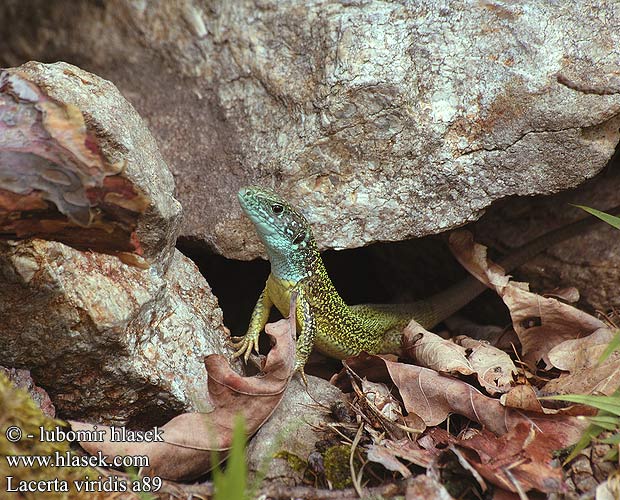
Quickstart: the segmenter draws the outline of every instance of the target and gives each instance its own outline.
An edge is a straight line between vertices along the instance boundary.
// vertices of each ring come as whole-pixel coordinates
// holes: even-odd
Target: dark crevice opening
[[[326,250],[322,255],[329,274],[336,288],[347,303],[389,303],[419,300],[446,289],[466,277],[467,273],[449,252],[444,234],[397,242],[381,242],[358,248],[338,251]],[[569,204],[584,203],[601,209],[599,196],[612,201],[620,186],[620,147],[615,153],[605,169],[596,177],[587,181],[577,188],[550,196],[514,197],[497,201],[480,220],[465,227],[474,232],[476,240],[491,247],[490,256],[497,257],[511,251],[506,248],[523,244],[522,237],[538,230],[546,225],[553,228],[583,217],[584,213]],[[270,267],[265,260],[241,261],[226,258],[208,251],[196,241],[180,237],[177,247],[197,264],[217,297],[224,314],[225,323],[234,335],[244,335],[252,310],[268,276]],[[509,316],[501,300],[493,291],[487,291],[460,311],[463,315],[481,324],[488,323],[504,326],[509,323]],[[516,269],[512,274],[519,280],[521,274]],[[492,248],[502,248],[504,252],[496,252]],[[278,318],[278,312],[273,312],[272,319]],[[579,287],[579,283],[568,283],[567,285]]]
[[[467,273],[456,261],[441,237],[431,236],[414,240],[375,243],[365,247],[340,251],[330,250],[323,252],[322,256],[330,277],[339,293],[348,304],[407,302],[422,299],[443,290],[464,278]],[[178,248],[196,263],[217,297],[224,316],[225,323],[233,335],[243,335],[246,331],[254,304],[263,288],[270,269],[269,263],[261,259],[250,261],[239,261],[198,250],[195,245],[179,239]],[[483,301],[476,300],[463,311],[474,317],[481,317],[487,299],[494,294],[485,292]],[[279,313],[272,311],[272,319],[280,318]]]

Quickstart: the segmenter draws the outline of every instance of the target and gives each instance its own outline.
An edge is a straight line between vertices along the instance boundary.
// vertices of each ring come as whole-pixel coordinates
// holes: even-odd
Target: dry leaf
[[[453,342],[467,349],[467,358],[475,373],[477,374],[479,383],[491,394],[505,393],[510,390],[513,384],[513,375],[517,374],[517,369],[509,355],[486,342],[476,340],[463,336],[453,338]]]
[[[211,466],[212,450],[225,450],[230,448],[234,418],[238,413],[244,416],[247,434],[253,434],[273,412],[279,403],[293,373],[295,354],[294,334],[295,324],[295,315],[291,315],[292,320],[281,320],[276,323],[266,325],[265,331],[275,342],[267,357],[263,368],[264,374],[251,377],[242,377],[232,370],[227,360],[221,355],[210,355],[204,360],[207,368],[209,397],[215,409],[208,413],[188,413],[177,416],[161,428],[164,442],[137,443],[121,442],[111,442],[110,427],[98,426],[98,430],[106,430],[105,442],[80,442],[81,446],[91,454],[99,452],[109,456],[130,455],[144,455],[149,457],[149,466],[140,472],[173,480],[189,480],[204,474]],[[71,422],[73,430],[91,430],[96,426],[78,422]]]
[[[395,457],[402,459],[424,468],[429,468],[434,460],[438,457],[442,450],[436,449],[426,449],[417,442],[407,439],[403,439],[398,441],[384,440],[379,444],[373,446],[384,448],[383,453],[389,453]],[[425,436],[421,436],[420,441],[424,440]]]
[[[501,404],[507,407],[541,413],[546,412],[536,395],[534,388],[530,385],[521,384],[514,387],[507,393],[502,395],[500,399]]]
[[[364,379],[361,381],[362,391],[369,403],[373,405],[382,416],[391,421],[395,422],[403,418],[400,410],[400,406],[391,393],[389,388],[384,384],[371,382]]]
[[[560,491],[563,485],[561,468],[552,466],[553,453],[557,448],[557,441],[536,426],[523,421],[514,426],[509,432],[499,437],[484,429],[468,439],[458,439],[446,433],[430,433],[438,438],[438,443],[452,444],[462,450],[469,462],[484,479],[508,491],[517,492],[519,488],[523,491],[534,489],[548,493]]]
[[[465,335],[470,338],[477,340],[485,341],[499,349],[506,350],[511,350],[514,345],[518,343],[518,339],[512,328],[506,328],[495,325],[481,325],[456,314],[443,321],[453,335]]]
[[[486,259],[486,248],[474,242],[471,233],[464,231],[458,231],[450,235],[450,246],[455,256],[466,269],[489,287],[494,288],[508,306],[514,327],[522,346],[522,354],[525,360],[534,364],[543,359],[550,366],[547,356],[550,350],[565,341],[586,336],[605,326],[601,321],[586,313],[552,298],[546,298],[528,291],[526,284],[510,281],[501,267]]]
[[[546,394],[561,393],[594,393],[611,394],[620,384],[620,367],[617,362],[618,356],[614,355],[603,364],[598,365],[598,359],[615,334],[603,322],[588,314],[553,298],[544,297],[528,292],[526,284],[509,281],[500,267],[486,259],[486,249],[474,243],[470,233],[461,231],[453,234],[450,239],[451,248],[460,262],[487,285],[494,287],[509,308],[515,330],[520,340],[524,359],[534,364],[543,359],[548,369],[552,367],[571,372],[547,383],[541,391]],[[537,404],[533,401],[516,403],[514,399],[515,392],[509,405],[524,405],[530,409]]]
[[[595,367],[598,363],[599,358],[615,335],[609,328],[604,327],[583,338],[567,340],[553,348],[548,355],[549,361],[558,369],[570,372]]]
[[[541,394],[567,394],[571,393],[584,394],[597,394],[612,395],[617,388],[620,387],[620,353],[616,351],[610,355],[608,359],[603,363],[589,368],[580,368],[568,374],[563,374],[559,377],[548,382],[541,390]]]
[[[378,356],[364,354],[346,361],[350,368],[356,372],[358,376],[384,382],[392,380],[398,389],[406,410],[419,416],[427,426],[434,426],[444,421],[450,413],[456,413],[478,422],[491,431],[499,435],[505,434],[521,422],[534,425],[550,439],[555,441],[558,449],[576,442],[587,424],[575,417],[563,414],[549,416],[539,413],[522,411],[502,406],[499,400],[486,396],[467,383],[449,376],[442,375],[432,370],[418,366],[389,361]],[[336,378],[336,383],[343,383],[343,377]]]
[[[575,303],[579,301],[580,297],[579,291],[574,287],[566,287],[564,288],[557,288],[553,290],[549,291],[544,294],[545,297],[553,297],[568,303]]]
[[[468,375],[475,373],[466,357],[466,350],[462,347],[455,344],[451,340],[446,340],[435,334],[426,330],[418,323],[413,319],[407,326],[403,333],[403,350],[404,354],[412,359],[416,364],[444,373]]]
[[[389,450],[382,446],[373,444],[368,447],[367,452],[367,456],[369,460],[380,464],[388,470],[400,473],[404,478],[410,477],[412,474],[410,470]]]
[[[439,480],[428,476],[420,474],[408,482],[405,494],[405,500],[417,500],[421,499],[430,500],[454,500],[453,498],[439,481]]]

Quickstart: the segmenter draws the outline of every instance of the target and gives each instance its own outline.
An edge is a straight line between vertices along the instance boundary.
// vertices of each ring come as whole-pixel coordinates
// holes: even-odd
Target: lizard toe
[[[238,358],[243,356],[246,363],[254,345],[253,339],[249,339],[245,336],[243,337],[238,337],[231,339],[233,340],[232,345],[235,350],[234,354],[232,356],[233,359]]]

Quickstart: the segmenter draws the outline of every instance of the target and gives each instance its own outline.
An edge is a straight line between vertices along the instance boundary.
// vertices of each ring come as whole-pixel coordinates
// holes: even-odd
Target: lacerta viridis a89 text
[[[258,350],[259,336],[267,321],[271,309],[274,305],[285,317],[289,315],[291,293],[297,292],[296,313],[298,337],[295,368],[304,378],[303,369],[313,347],[328,356],[341,359],[356,355],[363,351],[370,353],[400,353],[402,330],[413,318],[426,329],[433,327],[464,306],[484,290],[485,286],[473,277],[468,278],[449,289],[428,299],[408,304],[383,304],[347,305],[335,289],[326,271],[308,222],[299,211],[274,192],[258,187],[246,187],[239,190],[238,199],[244,211],[251,220],[267,252],[271,265],[271,273],[253,311],[246,336],[234,338],[235,357],[243,356],[247,362],[252,349]],[[499,262],[506,271],[510,271],[549,246],[581,233],[592,224],[593,217],[565,226],[530,242]]]

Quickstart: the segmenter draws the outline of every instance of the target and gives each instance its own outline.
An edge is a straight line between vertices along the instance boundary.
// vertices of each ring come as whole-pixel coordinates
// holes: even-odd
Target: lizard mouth
[[[237,196],[241,207],[243,211],[250,219],[252,221],[259,236],[266,236],[273,235],[275,232],[270,223],[269,224],[269,219],[264,213],[260,206],[257,206],[256,200],[253,196],[250,188],[243,187],[238,192]]]

